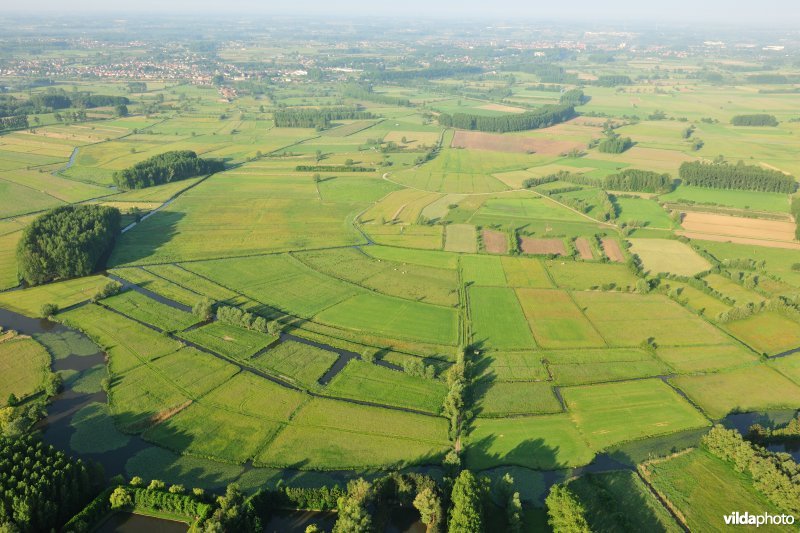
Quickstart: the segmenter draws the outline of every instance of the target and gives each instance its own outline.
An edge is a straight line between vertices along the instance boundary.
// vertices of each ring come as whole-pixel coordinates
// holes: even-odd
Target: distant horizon
[[[82,15],[91,14],[125,17],[191,15],[226,15],[230,17],[253,16],[325,17],[358,19],[391,17],[396,19],[435,20],[447,19],[463,21],[478,20],[486,22],[562,22],[610,24],[615,22],[621,24],[681,25],[686,27],[709,26],[715,27],[748,25],[753,29],[767,29],[771,26],[784,28],[800,23],[800,10],[795,3],[787,0],[765,0],[761,2],[710,0],[701,3],[687,0],[674,0],[658,6],[627,0],[602,3],[586,0],[574,0],[569,10],[551,4],[541,5],[520,0],[507,0],[488,4],[472,0],[442,0],[432,3],[421,0],[408,0],[401,5],[394,4],[378,5],[360,0],[341,0],[334,5],[322,0],[296,0],[290,4],[266,5],[255,0],[230,0],[220,7],[220,3],[209,0],[160,2],[153,0],[143,0],[124,6],[98,0],[77,0],[66,7],[63,3],[52,0],[31,0],[22,6],[18,4],[0,7],[0,16],[24,16],[29,17]]]

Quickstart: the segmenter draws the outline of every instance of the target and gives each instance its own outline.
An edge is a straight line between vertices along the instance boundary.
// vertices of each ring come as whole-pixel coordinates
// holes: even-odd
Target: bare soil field
[[[687,212],[684,216],[682,225],[685,230],[692,233],[708,234],[753,239],[792,242],[794,239],[795,225],[790,221],[768,220],[698,212]]]
[[[471,131],[459,131],[455,132],[451,146],[455,148],[461,148],[502,152],[523,153],[532,152],[544,155],[558,155],[568,152],[573,149],[580,149],[585,147],[585,143],[563,140],[527,138],[523,137]]]
[[[585,260],[589,260],[593,259],[593,256],[590,241],[585,237],[578,237],[575,241],[575,245],[578,252],[581,258]]]
[[[482,235],[484,246],[487,252],[494,254],[506,254],[508,250],[508,241],[505,234],[494,230],[484,229]]]
[[[608,238],[603,238],[602,243],[604,252],[610,261],[620,263],[624,262],[624,255],[622,251],[618,242],[612,239]]]
[[[560,239],[545,239],[526,237],[521,237],[520,248],[523,253],[530,254],[549,254],[566,255],[567,251],[563,241]]]
[[[509,113],[524,113],[526,110],[522,108],[511,106],[499,104],[486,104],[488,105],[479,106],[478,108],[483,110],[492,111],[504,112]]]
[[[703,240],[717,242],[725,242],[737,244],[741,244],[784,249],[791,249],[800,250],[800,243],[796,242],[774,241],[749,238],[727,236],[723,235],[700,233],[685,231],[678,232],[678,234],[691,239]]]

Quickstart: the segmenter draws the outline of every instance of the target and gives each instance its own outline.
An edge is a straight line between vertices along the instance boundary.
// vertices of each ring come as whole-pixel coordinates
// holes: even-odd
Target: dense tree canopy
[[[373,114],[356,106],[339,106],[335,107],[315,108],[291,108],[276,110],[274,114],[275,127],[318,128],[328,128],[332,120],[359,119],[369,119],[374,118]]]
[[[632,85],[632,80],[626,75],[601,75],[594,82],[595,85],[606,87],[612,87],[622,85]]]
[[[561,94],[560,99],[560,103],[563,104],[575,106],[584,104],[588,100],[582,89],[571,89]]]
[[[80,461],[73,461],[62,453],[30,436],[12,438],[0,437],[0,526],[12,527],[11,531],[31,532],[57,530],[92,497],[92,485],[87,467]]]
[[[548,512],[548,523],[552,527],[553,531],[563,533],[590,533],[591,531],[585,516],[585,509],[578,499],[565,485],[553,485],[545,501]]]
[[[546,105],[536,110],[517,114],[509,114],[497,116],[490,116],[462,113],[453,114],[441,113],[438,118],[439,122],[442,126],[489,132],[501,132],[520,131],[547,127],[571,119],[576,115],[573,105]]]
[[[433,79],[455,77],[473,74],[479,74],[483,72],[482,67],[472,66],[439,65],[421,69],[397,70],[374,70],[366,72],[363,76],[366,79],[380,81],[397,82],[418,79]]]
[[[199,158],[195,152],[186,150],[162,153],[140,162],[129,168],[114,173],[113,178],[116,185],[123,190],[144,188],[180,180],[200,175],[208,174],[224,170],[224,162],[217,160]]]
[[[88,275],[96,269],[100,261],[110,250],[120,227],[121,212],[114,208],[96,205],[70,205],[54,209],[36,218],[24,231],[17,248],[18,268],[21,277],[25,282],[34,285],[53,280]]]
[[[411,107],[411,103],[408,98],[389,95],[387,94],[375,93],[371,84],[347,83],[342,89],[342,95],[351,98],[369,101],[382,104],[407,107]]]
[[[732,118],[731,123],[735,126],[769,126],[774,127],[780,124],[775,116],[767,114],[747,114],[745,115],[737,115]]]
[[[725,163],[706,163],[697,161],[697,162],[683,162],[679,169],[679,175],[685,184],[713,188],[750,190],[770,192],[792,193],[797,189],[797,184],[792,176],[787,175],[780,171],[763,168],[759,166],[747,165],[740,161],[737,165],[732,165]]]
[[[19,115],[0,118],[0,131],[6,130],[17,129],[22,129],[27,128],[29,124],[27,115]]]
[[[616,191],[631,191],[657,193],[668,192],[672,190],[674,181],[669,174],[637,169],[626,169],[619,173],[606,176],[603,181],[603,188]]]
[[[598,146],[598,151],[605,153],[621,153],[633,146],[633,142],[630,137],[610,136],[609,137],[601,141]]]

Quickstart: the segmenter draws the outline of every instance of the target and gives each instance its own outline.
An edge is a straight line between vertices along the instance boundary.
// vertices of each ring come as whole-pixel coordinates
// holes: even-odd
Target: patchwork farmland
[[[29,127],[0,132],[0,392],[0,430],[40,428],[45,441],[75,457],[98,462],[113,476],[160,478],[215,492],[234,482],[249,496],[266,489],[286,508],[302,507],[292,489],[345,495],[348,481],[404,474],[383,488],[397,496],[396,507],[417,514],[403,483],[433,483],[438,498],[466,470],[488,479],[487,516],[506,527],[504,484],[509,482],[530,522],[541,518],[550,486],[570,490],[597,531],[622,530],[619,508],[630,512],[629,529],[697,530],[723,507],[708,480],[726,479],[735,502],[756,498],[759,509],[783,509],[714,452],[715,425],[737,428],[750,441],[779,448],[800,406],[800,202],[794,177],[786,190],[753,185],[767,170],[777,184],[800,173],[795,145],[800,109],[794,84],[749,84],[745,67],[720,57],[704,65],[676,57],[628,59],[628,51],[607,62],[593,54],[541,68],[509,62],[494,69],[410,67],[391,57],[379,72],[364,55],[311,40],[295,48],[263,41],[254,49],[273,57],[281,72],[268,83],[249,78],[143,84],[81,78],[53,81],[53,95],[69,83],[75,93],[124,97],[130,112],[103,105],[91,117],[56,120],[56,109],[31,111]],[[64,246],[45,246],[50,216],[74,212],[104,212],[116,222],[105,248],[85,241],[100,228],[78,234],[65,224]],[[123,187],[119,177],[188,151],[208,166],[190,176],[141,187]],[[19,78],[2,76],[14,101],[49,99],[49,86],[21,87]],[[734,127],[731,110],[774,113],[778,126]],[[246,46],[225,41],[213,55],[235,58],[236,69],[260,62]],[[746,168],[751,180],[718,183],[686,171],[694,165],[722,175]],[[524,129],[501,129],[561,107],[573,97],[572,112]],[[72,268],[48,269],[47,252],[58,255]],[[295,55],[312,54],[309,71],[296,65]],[[797,65],[786,63],[780,76],[800,76]],[[617,153],[608,147],[630,136],[632,144]],[[730,83],[712,83],[704,75],[722,72]]]

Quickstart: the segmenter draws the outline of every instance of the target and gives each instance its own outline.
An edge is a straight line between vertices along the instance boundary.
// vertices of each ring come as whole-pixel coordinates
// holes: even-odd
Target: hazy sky
[[[415,17],[436,16],[476,17],[511,20],[523,17],[527,19],[570,19],[611,21],[615,20],[661,22],[681,21],[691,25],[706,23],[757,22],[761,25],[772,23],[782,26],[800,21],[800,3],[796,0],[574,0],[562,1],[546,0],[370,0],[150,0],[28,0],[21,2],[6,0],[0,3],[0,13],[19,13],[56,12],[151,13],[184,12],[188,13],[223,12],[236,15],[276,13],[289,14],[328,14],[374,16],[385,15]]]

